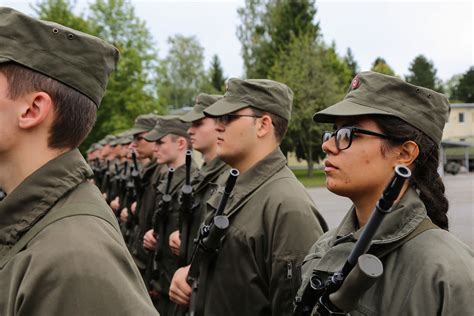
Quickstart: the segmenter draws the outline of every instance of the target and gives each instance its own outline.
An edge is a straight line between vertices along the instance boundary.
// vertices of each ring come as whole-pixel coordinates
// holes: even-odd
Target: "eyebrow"
[[[346,127],[360,127],[360,123],[355,121],[351,121],[353,120],[346,122],[342,124],[342,125],[338,127],[334,122],[333,127],[334,131],[335,130],[339,128]]]

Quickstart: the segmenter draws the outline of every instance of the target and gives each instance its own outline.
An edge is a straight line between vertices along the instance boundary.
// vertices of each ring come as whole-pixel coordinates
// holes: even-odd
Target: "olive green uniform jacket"
[[[474,315],[473,294],[474,283],[473,264],[473,251],[450,233],[441,229],[430,229],[414,237],[382,258],[384,269],[383,275],[376,282],[362,297],[352,315]],[[303,281],[301,289],[306,285],[313,270],[332,273],[341,269],[362,230],[357,228],[355,211],[353,207],[343,220],[339,227],[330,231],[317,241],[306,258],[303,268]],[[409,235],[427,216],[426,208],[414,189],[410,188],[391,213],[387,215],[376,233],[370,250],[376,247],[381,251],[391,244]]]
[[[305,189],[286,165],[286,158],[278,148],[239,177],[228,203],[225,213],[229,216],[230,225],[214,263],[210,267],[206,287],[204,312],[205,316],[258,315],[292,315],[291,303],[299,286],[300,266],[312,243],[322,235],[326,224],[320,216]],[[208,202],[209,207],[216,210],[223,190],[221,187]]]
[[[148,252],[143,249],[143,239],[144,235],[152,226],[150,213],[153,213],[156,207],[156,190],[159,182],[165,174],[167,167],[161,164],[157,164],[156,160],[153,160],[143,168],[141,175],[142,194],[137,197],[137,205],[136,209],[138,221],[138,231],[137,236],[134,237],[134,243],[131,248],[135,261],[140,269],[144,269],[145,267],[148,256]]]
[[[0,260],[4,260],[10,248],[16,244],[24,234],[37,225],[39,220],[60,213],[67,208],[73,208],[79,203],[88,205],[98,216],[80,215],[63,218],[47,226],[31,239],[24,249],[12,257],[0,270],[0,315],[69,315],[157,315],[147,295],[146,289],[120,234],[119,228],[110,208],[106,204],[99,191],[94,185],[85,180],[93,174],[78,150],[72,150],[50,161],[25,179],[0,205]]]

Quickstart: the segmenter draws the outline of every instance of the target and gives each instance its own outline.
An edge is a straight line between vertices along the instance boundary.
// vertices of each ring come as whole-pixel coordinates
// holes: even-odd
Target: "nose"
[[[194,135],[194,128],[193,127],[189,127],[187,131],[187,132],[190,136]]]
[[[328,140],[322,143],[322,149],[324,153],[329,154],[334,154],[338,152],[336,145],[335,138],[335,136],[332,137]]]
[[[221,122],[219,120],[215,120],[215,130],[218,132],[224,132],[225,130],[225,125]]]

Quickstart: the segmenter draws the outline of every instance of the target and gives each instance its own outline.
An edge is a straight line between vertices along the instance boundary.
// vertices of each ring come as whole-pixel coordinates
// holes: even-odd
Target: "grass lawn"
[[[325,174],[323,170],[313,170],[313,175],[311,178],[307,176],[307,169],[295,169],[293,170],[292,170],[300,182],[306,187],[321,187],[325,186]]]

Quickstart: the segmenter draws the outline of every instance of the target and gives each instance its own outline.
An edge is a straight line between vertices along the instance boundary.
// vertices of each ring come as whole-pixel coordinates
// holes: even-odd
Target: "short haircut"
[[[180,138],[184,138],[186,142],[186,147],[188,150],[192,150],[192,145],[191,141],[189,137],[187,137],[180,135],[173,134],[169,134],[171,138],[172,141],[175,142]]]
[[[285,135],[288,129],[288,120],[277,115],[272,113],[267,112],[251,107],[252,110],[256,116],[268,115],[272,119],[272,123],[274,127],[274,134],[276,139],[278,143],[282,143],[281,142]]]
[[[55,116],[49,133],[48,142],[48,147],[55,149],[74,148],[78,147],[87,136],[94,125],[96,120],[97,108],[93,101],[76,90],[56,80],[30,69],[13,62],[0,64],[0,72],[6,77],[8,84],[8,97],[14,100],[28,93],[39,91],[47,93],[51,98],[53,102]]]

